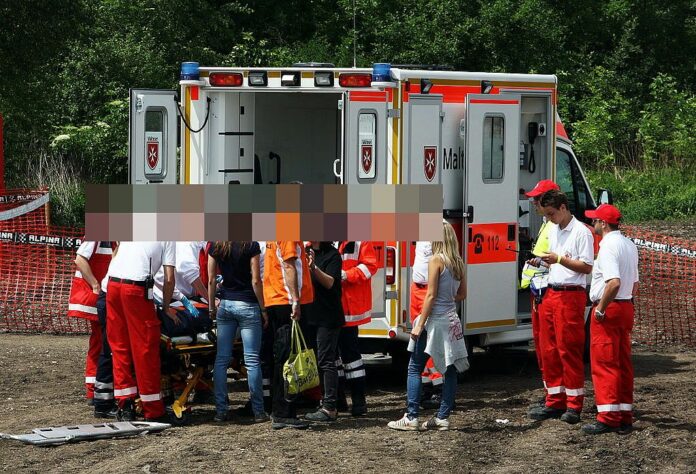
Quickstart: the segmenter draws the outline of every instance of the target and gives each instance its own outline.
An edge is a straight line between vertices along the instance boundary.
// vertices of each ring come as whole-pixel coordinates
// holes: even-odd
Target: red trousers
[[[89,346],[86,360],[85,375],[86,398],[93,399],[94,395],[94,383],[95,385],[98,362],[102,347],[102,325],[97,321],[89,320],[91,328],[91,332],[89,342]]]
[[[411,324],[420,314],[423,307],[425,297],[427,293],[427,285],[417,285],[412,281],[410,291],[410,312]],[[442,384],[444,380],[439,372],[435,370],[432,358],[428,358],[424,370],[421,375],[423,383],[431,383],[435,386]]]
[[[549,287],[539,309],[540,331],[543,371],[547,387],[546,406],[559,409],[573,409],[581,412],[584,398],[584,363],[583,359],[585,335],[584,315],[586,298],[585,291],[555,291]]]
[[[535,350],[535,354],[537,359],[538,367],[541,373],[544,386],[546,389],[546,383],[543,371],[542,350],[542,346],[540,334],[540,324],[539,315],[540,305],[536,304],[534,295],[531,295],[531,314],[532,330]]]
[[[107,336],[112,350],[114,378],[114,395],[120,407],[127,399],[135,399],[138,393],[142,402],[144,418],[151,419],[163,416],[165,412],[161,394],[160,377],[160,322],[157,316],[153,302],[145,300],[145,287],[109,281],[107,295]],[[133,366],[136,380],[133,379]]]
[[[612,302],[607,307],[605,313],[605,319],[600,322],[596,321],[593,308],[591,315],[591,364],[595,398],[598,412],[597,420],[610,426],[616,427],[622,424],[632,424],[633,420],[632,410],[633,398],[634,375],[631,357],[631,333],[634,321],[634,305],[630,302]]]

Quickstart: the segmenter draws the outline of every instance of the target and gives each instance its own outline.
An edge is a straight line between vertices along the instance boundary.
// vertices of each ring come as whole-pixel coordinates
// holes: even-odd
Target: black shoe
[[[131,399],[125,401],[123,406],[118,409],[117,418],[118,421],[135,421],[136,418],[135,413],[135,408],[133,400]]]
[[[553,418],[560,418],[565,412],[565,410],[548,407],[544,406],[545,407],[539,407],[533,408],[528,411],[528,418],[539,421],[548,419]]]
[[[436,394],[435,394],[430,397],[431,398],[424,399],[421,403],[421,407],[424,409],[437,409],[440,407],[441,403],[441,396]]]
[[[117,418],[119,411],[117,405],[102,407],[95,407],[94,414],[95,418]]]
[[[579,412],[574,409],[567,409],[565,413],[560,417],[561,421],[563,421],[569,424],[577,424],[580,420],[580,416]]]
[[[314,412],[305,415],[305,419],[309,421],[316,422],[332,422],[336,421],[337,417],[337,412],[335,411],[332,412],[324,408],[320,408],[320,409]]]
[[[613,427],[598,421],[593,422],[593,423],[582,426],[582,431],[586,434],[590,435],[594,435],[615,432],[619,431],[620,427]]]
[[[258,415],[254,415],[253,423],[264,423],[270,421],[270,418],[268,414],[264,412]]]
[[[87,405],[90,406],[94,406],[94,399],[92,398],[88,398],[87,401]]]
[[[531,403],[528,407],[530,410],[538,407],[542,407],[542,408],[546,406],[546,397],[544,396],[536,401]]]
[[[633,430],[633,424],[621,424],[619,428],[619,434],[625,435],[630,434]]]
[[[225,412],[221,413],[216,413],[216,414],[213,419],[213,422],[218,423],[225,423],[229,421],[230,421],[231,417],[229,416],[229,412]]]
[[[272,428],[276,430],[284,428],[305,429],[309,427],[309,423],[306,422],[297,418],[285,418],[272,416]]]
[[[249,418],[254,416],[254,413],[251,405],[251,401],[249,400],[246,404],[242,406],[237,408],[233,411],[234,415],[238,417]]]

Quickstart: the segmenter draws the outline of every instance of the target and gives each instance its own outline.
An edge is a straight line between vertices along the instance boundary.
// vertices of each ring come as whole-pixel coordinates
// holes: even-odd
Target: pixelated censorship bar
[[[87,185],[86,190],[86,240],[130,241],[305,240],[328,241],[344,240],[401,241],[439,241],[443,239],[442,215],[443,189],[441,185],[403,185],[379,184],[363,185],[289,184],[266,185]]]

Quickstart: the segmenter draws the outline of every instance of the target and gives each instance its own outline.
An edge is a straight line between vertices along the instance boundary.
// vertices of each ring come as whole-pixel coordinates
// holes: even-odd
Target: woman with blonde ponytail
[[[407,387],[407,412],[401,419],[388,423],[389,428],[406,431],[427,430],[449,430],[448,419],[453,407],[457,388],[457,373],[467,370],[469,366],[463,331],[457,310],[457,302],[466,298],[465,269],[455,232],[449,223],[443,220],[443,231],[444,241],[432,242],[432,256],[428,265],[428,286],[422,312],[414,322],[409,347],[411,354],[408,370]],[[437,414],[421,425],[418,418],[421,398],[421,373],[429,356],[432,357],[436,369],[444,375],[441,404]]]

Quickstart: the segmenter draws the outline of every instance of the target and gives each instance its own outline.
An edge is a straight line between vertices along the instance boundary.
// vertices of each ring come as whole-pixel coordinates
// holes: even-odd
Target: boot
[[[135,410],[135,404],[133,399],[128,399],[123,402],[122,406],[119,407],[117,415],[117,421],[135,421],[136,417]]]
[[[351,412],[352,416],[361,416],[366,414],[368,410],[366,401],[365,392],[366,381],[364,377],[359,377],[351,380],[351,391],[352,405]]]

